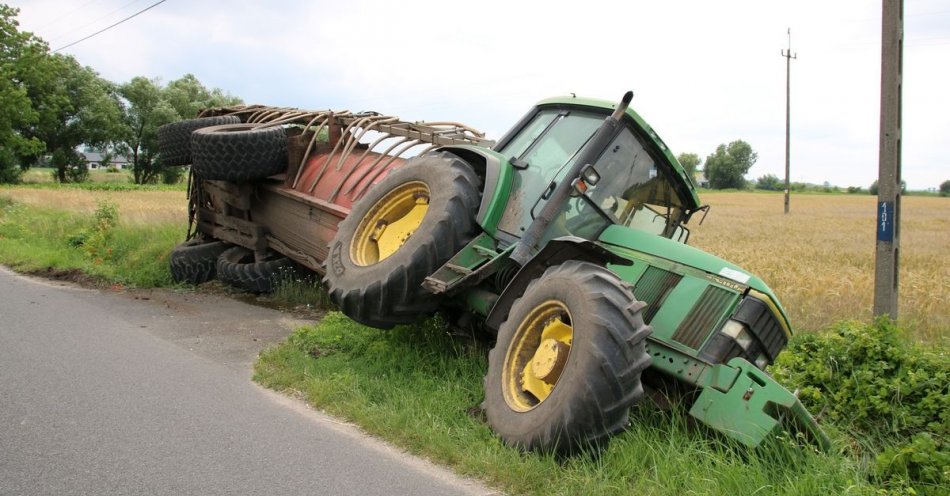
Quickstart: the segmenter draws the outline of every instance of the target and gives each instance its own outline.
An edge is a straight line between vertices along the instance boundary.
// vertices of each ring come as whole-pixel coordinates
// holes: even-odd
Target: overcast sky
[[[319,109],[374,110],[412,120],[453,120],[467,123],[497,138],[538,99],[567,93],[617,100],[628,88],[635,92],[633,106],[661,135],[675,153],[711,154],[717,145],[739,139],[749,142],[760,156],[748,175],[752,179],[770,173],[784,178],[785,101],[786,29],[792,28],[792,114],[792,181],[867,187],[877,176],[879,121],[881,2],[864,0],[734,1],[478,1],[286,0],[279,2],[244,0],[168,0],[132,20],[63,51],[112,81],[123,82],[139,75],[170,80],[192,72],[208,87],[219,87],[252,103]],[[950,4],[945,0],[913,0],[905,4],[903,176],[911,189],[931,188],[950,178]],[[158,0],[0,0],[20,8],[21,28],[45,38],[56,50],[153,4]]]

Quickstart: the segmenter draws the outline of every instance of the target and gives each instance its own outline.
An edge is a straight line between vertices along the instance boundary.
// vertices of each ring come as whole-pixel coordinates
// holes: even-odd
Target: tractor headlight
[[[753,342],[752,336],[743,324],[734,320],[728,320],[721,330],[721,333],[732,338],[742,349],[747,351]]]

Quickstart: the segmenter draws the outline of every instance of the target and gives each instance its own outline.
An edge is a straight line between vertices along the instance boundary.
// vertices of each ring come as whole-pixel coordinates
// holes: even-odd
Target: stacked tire
[[[240,119],[235,116],[218,116],[180,121],[161,126],[157,131],[159,146],[159,151],[162,162],[167,166],[184,166],[192,163],[192,150],[191,141],[193,132],[201,128],[212,126],[224,125],[240,123]]]
[[[158,128],[160,158],[166,166],[191,165],[195,177],[200,180],[218,180],[239,183],[266,178],[285,170],[287,161],[287,135],[283,127],[263,127],[259,124],[244,124],[237,116],[218,116],[180,121]],[[174,247],[170,255],[170,269],[174,282],[198,284],[217,278],[223,282],[244,290],[257,293],[271,292],[279,279],[297,268],[287,257],[274,256],[258,261],[252,251],[200,236]]]
[[[289,258],[282,256],[275,256],[259,261],[255,259],[254,252],[239,246],[235,246],[226,250],[219,255],[216,264],[216,272],[218,280],[237,288],[254,293],[268,293],[273,292],[281,281],[292,277],[297,267]]]
[[[226,243],[219,241],[207,241],[203,238],[197,237],[176,246],[171,252],[169,258],[171,276],[174,282],[193,284],[200,284],[215,278],[218,258],[229,247]]]

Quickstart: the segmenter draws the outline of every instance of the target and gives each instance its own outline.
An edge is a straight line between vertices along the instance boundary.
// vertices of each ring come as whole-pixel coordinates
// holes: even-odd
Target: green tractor
[[[424,126],[405,126],[374,114],[341,114],[325,117],[326,126],[282,112],[263,120],[261,110],[217,109],[203,115],[236,115],[243,121],[222,132],[198,130],[192,139],[196,180],[191,198],[196,235],[172,254],[172,263],[194,268],[225,251],[244,250],[247,267],[263,267],[281,256],[323,274],[331,298],[347,316],[381,329],[410,322],[438,310],[489,332],[495,339],[486,376],[484,410],[490,427],[507,444],[530,450],[567,453],[602,444],[628,425],[628,411],[647,394],[661,396],[663,391],[688,391],[691,417],[743,445],[756,446],[786,430],[802,433],[823,447],[829,442],[799,400],[765,373],[792,335],[788,317],[771,289],[760,279],[733,264],[687,245],[690,219],[705,211],[692,181],[654,130],[628,106],[633,94],[628,92],[620,103],[571,97],[542,100],[495,144],[454,123],[448,132]],[[209,134],[235,139],[235,135],[277,129],[290,134],[289,165],[281,174],[269,169],[258,178],[220,176],[221,162],[202,164],[215,150],[198,150]],[[380,144],[366,142],[366,130],[389,132],[430,146],[403,164],[396,145],[379,154]],[[225,271],[239,259],[234,254],[216,266]],[[380,156],[367,168],[365,156]]]

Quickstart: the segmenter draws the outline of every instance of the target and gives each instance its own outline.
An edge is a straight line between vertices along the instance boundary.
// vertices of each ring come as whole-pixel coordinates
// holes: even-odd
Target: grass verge
[[[184,226],[179,223],[164,223],[147,225],[122,223],[120,217],[121,213],[115,204],[103,200],[92,214],[66,212],[60,209],[28,206],[14,202],[6,197],[0,196],[0,262],[22,272],[57,273],[76,271],[104,282],[139,287],[168,286],[172,284],[167,265],[167,253],[183,237]]]
[[[307,401],[333,415],[344,418],[414,454],[424,456],[511,493],[532,495],[575,494],[802,494],[879,494],[880,488],[868,484],[869,467],[857,459],[835,453],[825,454],[780,446],[749,452],[724,443],[690,427],[683,408],[674,408],[672,413],[661,413],[648,406],[634,410],[630,430],[614,439],[603,453],[562,460],[507,448],[493,437],[479,410],[487,350],[479,342],[452,335],[437,320],[384,332],[360,326],[339,313],[331,312],[316,326],[300,329],[283,344],[263,353],[256,366],[254,380],[270,388],[301,393]]]

